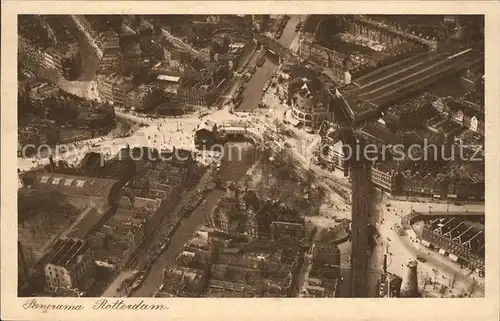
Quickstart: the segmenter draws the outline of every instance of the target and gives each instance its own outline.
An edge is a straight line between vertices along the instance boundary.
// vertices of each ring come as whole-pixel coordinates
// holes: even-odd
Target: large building
[[[217,99],[217,95],[227,86],[227,79],[225,78],[216,77],[213,70],[212,72],[204,70],[205,71],[198,72],[194,77],[186,77],[181,79],[181,84],[178,89],[178,97],[180,102],[190,106],[203,107],[211,106],[213,102]]]
[[[44,57],[44,50],[51,46],[51,42],[46,33],[41,26],[39,19],[32,15],[20,15],[18,23],[18,36],[19,48],[18,53],[20,62],[28,68],[32,70],[36,70],[43,65]]]
[[[318,128],[324,120],[328,118],[329,114],[329,110],[327,105],[322,101],[321,102],[321,97],[315,96],[310,90],[307,84],[308,83],[304,83],[299,92],[292,96],[292,116],[299,121],[299,124],[307,128]]]
[[[68,79],[75,79],[79,76],[81,58],[78,45],[74,36],[69,30],[66,25],[65,17],[56,15],[40,15],[40,21],[43,28],[44,28],[52,42],[52,48],[49,48],[45,51],[44,56],[45,66],[50,69],[54,70]]]
[[[290,68],[288,86],[288,100],[291,106],[291,115],[297,124],[306,128],[318,129],[325,120],[332,121],[334,116],[333,112],[330,108],[330,95],[324,87],[322,76],[318,74],[316,70],[300,66],[294,66]]]
[[[38,173],[31,182],[26,182],[26,185],[29,185],[31,189],[38,190],[45,193],[57,193],[70,196],[83,196],[92,199],[102,199],[113,203],[120,200],[116,197],[120,196],[119,193],[115,195],[110,192],[114,186],[119,186],[119,180],[100,178],[68,175],[52,173]]]
[[[180,57],[173,57],[178,56],[176,52],[171,53],[166,51],[166,60],[162,62],[158,62],[157,64],[153,66],[150,72],[150,76],[152,80],[152,83],[158,85],[162,89],[164,97],[170,100],[178,100],[178,90],[181,84],[181,79],[184,74],[185,67],[180,61]]]
[[[103,32],[98,36],[100,37],[100,41],[102,44],[102,48],[105,53],[107,50],[118,49],[120,48],[120,42],[119,35],[115,32],[111,30]]]
[[[151,212],[144,208],[139,207],[131,210],[119,209],[103,224],[101,228],[88,236],[89,246],[92,248],[96,262],[105,262],[108,266],[111,265],[119,269],[124,268],[131,259],[145,239],[144,230],[144,224],[148,219]]]
[[[92,252],[87,243],[81,240],[75,239],[61,239],[57,241],[52,250],[45,259],[46,263],[44,267],[47,288],[52,292],[56,292],[60,288],[78,291],[88,291],[95,281],[95,264]]]
[[[133,88],[132,79],[127,78],[114,73],[107,76],[103,75],[99,75],[97,79],[97,89],[101,98],[104,100],[117,105],[124,105],[126,100],[126,96]]]
[[[447,256],[452,260],[461,264],[466,265],[473,269],[477,269],[479,272],[484,274],[485,270],[485,245],[484,222],[479,222],[470,220],[457,216],[451,216],[447,217],[437,218],[431,220],[424,225],[421,243],[425,246],[433,248],[442,255]],[[471,215],[476,215],[479,213],[471,213]]]
[[[232,235],[240,235],[244,234],[251,238],[272,238],[281,239],[290,237],[299,240],[303,239],[304,233],[304,219],[299,213],[277,202],[269,200],[264,201],[258,198],[254,191],[240,191],[239,187],[230,185],[227,190],[227,194],[220,200],[212,212],[207,215],[205,221],[206,225],[213,228],[218,231]]]
[[[161,101],[163,97],[162,92],[158,86],[152,85],[139,85],[138,88],[134,89],[127,94],[126,99],[124,104],[126,108],[132,109],[136,111],[142,111],[149,110],[157,106]]]
[[[339,287],[339,282],[341,281],[340,264],[340,252],[336,245],[319,242],[313,245],[313,252],[312,261],[306,272],[304,284],[300,292],[300,297],[306,297],[310,298],[319,297],[336,297]]]
[[[77,62],[76,63],[77,56],[75,48],[67,50],[71,50],[73,51],[64,52],[58,49],[50,47],[44,51],[44,55],[43,66],[50,70],[54,70],[57,74],[63,75],[67,78],[74,78],[75,71]]]
[[[109,75],[121,71],[122,57],[122,49],[120,45],[120,40],[117,33],[113,31],[105,31],[99,35],[102,50],[103,54],[100,61],[97,73],[101,75]]]
[[[354,120],[359,118],[366,122],[366,113],[379,112],[378,116],[392,104],[406,98],[413,93],[420,91],[448,75],[465,69],[481,60],[476,51],[471,49],[463,51],[438,53],[434,52],[416,55],[383,68],[376,69],[359,77],[352,78],[352,83],[339,89],[343,99],[347,116]]]

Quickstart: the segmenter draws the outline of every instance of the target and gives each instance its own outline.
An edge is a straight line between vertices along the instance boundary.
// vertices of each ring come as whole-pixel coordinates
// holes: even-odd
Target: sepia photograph
[[[8,153],[13,154],[17,138],[17,191],[9,192],[9,202],[14,203],[11,249],[17,247],[17,294],[21,309],[35,311],[80,310],[90,298],[90,310],[169,310],[173,298],[301,298],[407,298],[486,299],[489,275],[499,273],[486,267],[488,259],[486,241],[486,195],[498,194],[485,175],[491,173],[486,138],[488,124],[499,122],[490,116],[486,93],[491,78],[486,75],[486,14],[394,14],[300,13],[184,14],[146,14],[129,11],[96,14],[28,13],[16,14],[17,53],[16,88],[1,88],[17,95],[17,132]]]

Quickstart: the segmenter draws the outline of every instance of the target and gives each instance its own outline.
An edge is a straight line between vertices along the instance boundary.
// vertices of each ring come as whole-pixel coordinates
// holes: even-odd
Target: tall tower
[[[418,262],[414,259],[409,259],[406,265],[405,271],[403,275],[403,280],[401,286],[401,297],[407,297],[412,298],[419,297],[418,285],[417,268]]]
[[[370,173],[371,167],[359,152],[363,150],[363,141],[350,145],[354,147],[353,152],[355,155],[351,156],[350,164],[352,187],[352,221],[351,225],[352,235],[351,266],[351,296],[357,298],[369,297],[368,280],[368,261],[370,254],[368,242],[368,230],[371,207],[371,202],[370,198],[371,192],[371,180]],[[354,135],[351,130],[352,139],[354,139]],[[356,147],[359,143],[359,149]]]

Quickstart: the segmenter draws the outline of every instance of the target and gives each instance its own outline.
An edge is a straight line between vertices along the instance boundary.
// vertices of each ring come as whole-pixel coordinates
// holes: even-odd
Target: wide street
[[[136,116],[119,112],[116,112],[117,116],[126,118],[141,123],[147,124],[147,127],[142,128],[129,137],[114,138],[108,136],[100,138],[96,138],[82,143],[77,147],[73,148],[69,151],[62,154],[56,154],[54,160],[65,160],[71,163],[76,163],[81,160],[86,153],[90,151],[108,153],[112,154],[116,152],[127,145],[131,147],[138,146],[148,146],[152,148],[163,149],[174,149],[172,148],[194,150],[194,132],[199,124],[205,120],[200,120],[196,114],[189,115],[181,118],[168,118],[151,120],[144,117]],[[18,169],[25,171],[35,167],[39,164],[45,165],[49,163],[48,157],[41,157],[39,158],[18,158]],[[221,125],[225,122],[240,121],[239,117],[224,110],[216,110],[208,117]]]

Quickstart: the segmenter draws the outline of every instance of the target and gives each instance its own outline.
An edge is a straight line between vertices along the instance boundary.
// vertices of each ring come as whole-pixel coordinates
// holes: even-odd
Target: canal
[[[263,93],[262,91],[266,82],[271,79],[273,75],[276,71],[278,66],[269,60],[266,60],[263,66],[258,68],[249,81],[245,86],[243,93],[243,101],[237,111],[250,111],[257,109]],[[292,15],[284,29],[281,37],[276,41],[285,48],[289,48],[296,34],[295,28],[300,19],[300,15]]]
[[[172,267],[176,258],[183,250],[184,244],[190,240],[195,232],[204,224],[205,213],[213,210],[219,200],[226,192],[219,190],[213,190],[208,195],[206,199],[206,203],[202,204],[191,213],[191,215],[183,220],[171,239],[168,247],[152,265],[150,271],[142,284],[132,295],[134,297],[151,297],[161,284],[163,269]],[[223,181],[237,181],[243,178],[245,174],[255,161],[254,145],[244,142],[226,143],[224,157],[221,166]]]
[[[298,23],[301,19],[301,15],[290,15],[290,18],[287,23],[283,31],[282,36],[278,39],[277,40],[278,43],[287,48],[289,48],[296,34],[295,29]]]
[[[276,71],[277,65],[270,61],[266,60],[263,66],[257,69],[246,85],[242,95],[243,95],[243,99],[238,111],[251,111],[257,108],[262,96],[263,92],[263,88],[266,82],[271,79],[274,72]]]

